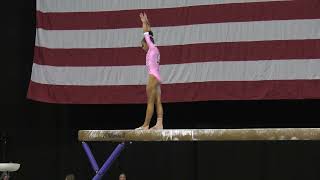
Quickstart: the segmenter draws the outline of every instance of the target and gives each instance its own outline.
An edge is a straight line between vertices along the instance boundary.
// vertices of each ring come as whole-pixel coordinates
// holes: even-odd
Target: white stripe
[[[86,12],[109,11],[129,10],[142,9],[152,9],[169,8],[173,8],[190,6],[205,5],[218,4],[241,3],[259,2],[280,1],[289,1],[287,0],[37,0],[37,10],[44,12]]]
[[[274,80],[292,80],[315,79],[320,79],[320,59],[314,59],[310,60],[275,60],[253,61],[214,62],[181,64],[161,65],[161,73],[163,84],[185,83],[215,81],[251,81]],[[35,82],[43,84],[66,85],[81,85],[85,86],[96,85],[141,85],[146,84],[147,74],[144,66],[130,66],[96,67],[59,67],[43,65],[33,64],[33,70],[31,80]]]
[[[320,39],[320,19],[313,19],[311,20],[293,20],[271,21],[240,22],[224,23],[200,24],[194,25],[167,27],[163,27],[153,28],[156,44],[160,46],[180,45],[202,43],[230,42],[247,41],[258,41],[304,39]],[[109,48],[132,47],[141,47],[140,43],[143,36],[141,28],[97,30],[46,30],[38,28],[37,31],[36,42],[36,46],[51,48]]]

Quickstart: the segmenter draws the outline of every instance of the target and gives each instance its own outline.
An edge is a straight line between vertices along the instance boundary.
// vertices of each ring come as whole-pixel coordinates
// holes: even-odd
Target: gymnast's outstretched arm
[[[149,32],[151,31],[151,26],[146,14],[147,13],[140,13],[140,18],[142,22],[142,26],[144,34],[145,39],[148,46],[148,47],[152,47],[151,48],[155,46],[153,42],[151,41]]]

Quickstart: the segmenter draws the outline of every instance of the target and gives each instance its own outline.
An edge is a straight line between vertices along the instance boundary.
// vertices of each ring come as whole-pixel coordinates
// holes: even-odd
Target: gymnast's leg
[[[157,114],[157,121],[155,126],[150,129],[163,129],[163,109],[161,99],[161,88],[159,83],[158,82],[156,89],[156,97],[155,102]]]
[[[147,107],[145,119],[144,124],[140,127],[136,129],[143,130],[149,129],[150,122],[153,114],[154,112],[154,107],[156,99],[157,91],[157,86],[159,83],[157,79],[152,75],[149,75],[148,82],[146,89],[147,97],[148,101],[147,102]]]

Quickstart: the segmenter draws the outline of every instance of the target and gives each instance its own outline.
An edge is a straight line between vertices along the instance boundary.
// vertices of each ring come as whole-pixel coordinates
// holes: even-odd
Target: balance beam
[[[267,141],[302,140],[320,140],[320,128],[263,128],[265,129],[259,128],[261,129],[176,129],[154,130],[80,130],[78,133],[78,137],[79,141],[100,141],[121,142],[144,141]]]
[[[140,141],[191,141],[280,141],[315,140],[320,140],[320,128],[261,128],[259,129],[176,129],[154,130],[80,130],[78,133],[78,137],[79,141],[82,141],[82,145],[87,155],[92,167],[96,174],[93,178],[93,180],[100,180],[110,167],[114,161],[120,154],[123,149],[124,149],[127,142]],[[120,142],[112,153],[100,169],[86,141]]]

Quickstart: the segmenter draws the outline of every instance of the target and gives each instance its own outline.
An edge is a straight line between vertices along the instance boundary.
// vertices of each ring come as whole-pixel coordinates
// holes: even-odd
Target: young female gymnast
[[[147,52],[146,57],[146,65],[148,72],[148,80],[146,88],[147,99],[147,108],[145,118],[143,125],[136,129],[139,130],[145,130],[149,129],[150,122],[154,112],[154,106],[156,106],[157,117],[157,121],[155,126],[150,129],[163,129],[163,109],[161,101],[161,91],[160,87],[161,81],[159,69],[160,57],[160,53],[158,49],[154,44],[153,35],[150,24],[147,17],[146,13],[140,13],[140,17],[144,34],[143,40],[141,41],[142,49]]]

